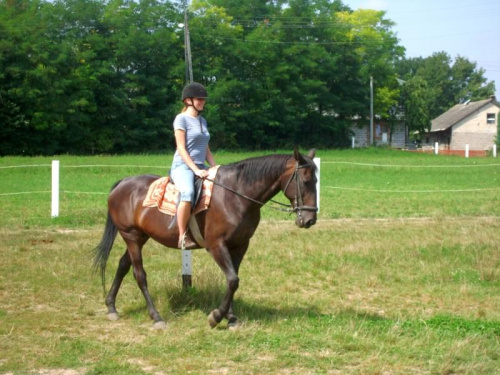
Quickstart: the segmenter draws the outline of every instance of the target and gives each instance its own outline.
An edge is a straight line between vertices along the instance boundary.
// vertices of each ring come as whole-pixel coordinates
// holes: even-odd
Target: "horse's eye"
[[[311,170],[307,170],[303,172],[302,178],[304,183],[307,183],[313,181],[315,177],[314,172],[313,174]]]

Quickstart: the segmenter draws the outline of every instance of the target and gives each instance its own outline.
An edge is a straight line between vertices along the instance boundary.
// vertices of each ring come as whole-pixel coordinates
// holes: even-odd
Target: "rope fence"
[[[321,161],[317,158],[318,172],[321,164],[338,164],[369,167],[392,168],[472,168],[495,167],[499,167],[500,163],[465,165],[414,165],[392,164],[383,164],[341,161]],[[438,192],[449,193],[474,192],[496,190],[500,190],[500,188],[489,188],[434,190],[401,190],[379,189],[372,189],[354,188],[335,186],[324,186],[324,188],[330,189],[379,193],[434,193]],[[165,169],[165,166],[151,166],[124,164],[117,165],[115,164],[86,164],[84,165],[61,165],[60,169],[83,168],[150,168]],[[35,194],[49,194],[53,192],[52,190],[46,190],[44,191],[33,191],[5,193],[0,193],[0,197],[7,196],[11,196]],[[0,169],[29,168],[46,167],[52,167],[52,164],[35,164],[31,165],[0,166]],[[107,195],[110,191],[102,192],[92,192],[74,191],[60,190],[60,193],[69,194],[102,195]],[[318,185],[318,192],[320,190]]]
[[[481,167],[500,166],[500,164],[485,164],[463,165],[408,165],[386,164],[363,163],[357,162],[333,161],[323,161],[323,164],[339,164],[352,165],[374,167],[380,167],[411,168],[468,168]]]
[[[487,191],[496,190],[500,190],[500,188],[491,188],[469,189],[456,189],[446,190],[442,189],[438,190],[401,190],[369,189],[353,188],[330,186],[325,186],[326,188],[333,189],[341,190],[358,191],[368,192],[387,193],[445,193],[449,193],[472,192]]]

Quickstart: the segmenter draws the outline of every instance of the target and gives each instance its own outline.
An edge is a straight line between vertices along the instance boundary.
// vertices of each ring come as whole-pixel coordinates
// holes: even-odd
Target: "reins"
[[[254,199],[231,188],[212,179],[207,178],[205,179],[217,185],[235,194],[236,195],[263,206],[266,204],[264,203]],[[293,213],[294,211],[289,204],[285,204],[281,202],[276,201],[270,198],[270,202],[287,207],[291,207],[289,208],[285,209],[277,207],[269,206],[269,208],[277,210],[283,212]]]
[[[300,186],[300,177],[298,173],[299,169],[304,168],[309,164],[301,165],[296,161],[295,169],[293,173],[284,188],[282,193],[285,193],[294,177],[296,182],[296,194],[294,199],[295,207],[289,204],[285,204],[271,199],[269,201],[275,204],[287,207],[286,209],[277,207],[269,206],[269,208],[279,211],[284,212],[290,213],[298,212],[298,215],[301,216],[301,210],[318,212],[317,207],[309,206],[303,206],[303,201]],[[236,195],[263,206],[265,205],[265,203],[254,199],[231,188],[212,179],[205,178],[209,181],[235,194]]]

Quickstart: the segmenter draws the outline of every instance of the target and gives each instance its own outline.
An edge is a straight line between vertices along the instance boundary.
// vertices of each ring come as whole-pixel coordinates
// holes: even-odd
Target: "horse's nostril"
[[[313,219],[311,219],[307,221],[305,225],[306,227],[307,228],[308,228],[315,224],[316,221]]]

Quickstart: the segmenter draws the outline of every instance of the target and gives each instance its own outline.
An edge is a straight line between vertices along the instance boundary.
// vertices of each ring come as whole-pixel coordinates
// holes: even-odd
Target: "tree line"
[[[207,87],[210,96],[204,115],[209,122],[212,149],[245,150],[289,148],[293,146],[330,148],[348,146],[353,115],[368,118],[370,111],[370,76],[374,79],[376,113],[386,119],[402,115],[412,130],[421,130],[428,127],[430,120],[460,101],[482,99],[494,93],[494,83],[486,80],[483,70],[465,57],[458,56],[453,59],[443,51],[426,58],[407,58],[394,30],[394,24],[383,11],[353,10],[338,0],[192,0],[188,10],[194,79]],[[171,122],[181,108],[180,93],[186,82],[184,40],[184,9],[182,1],[145,0],[0,0],[0,155],[24,155],[164,152],[175,148]]]

